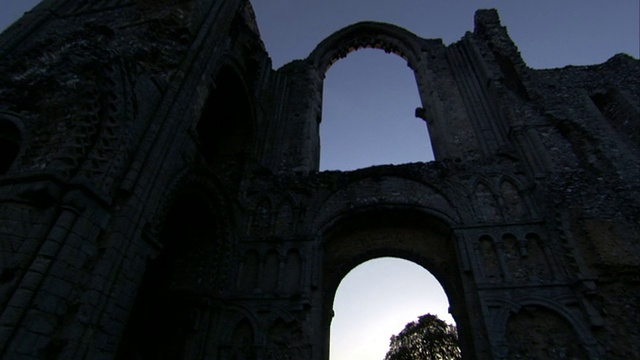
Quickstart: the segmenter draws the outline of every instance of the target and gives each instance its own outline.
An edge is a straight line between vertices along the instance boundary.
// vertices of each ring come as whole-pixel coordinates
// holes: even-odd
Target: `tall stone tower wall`
[[[0,357],[10,359],[188,358],[193,359],[327,359],[333,300],[339,282],[353,267],[376,257],[393,256],[413,261],[433,273],[445,289],[458,326],[463,356],[468,359],[582,359],[631,358],[639,356],[640,196],[640,62],[621,54],[600,65],[535,70],[526,66],[494,10],[477,11],[474,30],[447,47],[438,39],[424,39],[394,25],[370,22],[354,24],[326,38],[306,57],[274,70],[260,38],[250,3],[241,0],[211,1],[60,0],[43,2],[0,36]],[[380,166],[347,172],[318,172],[323,78],[329,66],[349,53],[362,47],[379,48],[405,59],[414,73],[422,105],[415,114],[428,128],[437,160],[426,163]]]

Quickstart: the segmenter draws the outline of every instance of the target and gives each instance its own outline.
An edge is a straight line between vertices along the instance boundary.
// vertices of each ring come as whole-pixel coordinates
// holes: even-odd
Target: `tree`
[[[457,327],[448,324],[434,315],[427,314],[419,317],[418,322],[409,322],[400,333],[391,337],[390,348],[383,360],[429,360],[433,359],[444,360],[456,360],[461,359],[461,353],[458,343]]]

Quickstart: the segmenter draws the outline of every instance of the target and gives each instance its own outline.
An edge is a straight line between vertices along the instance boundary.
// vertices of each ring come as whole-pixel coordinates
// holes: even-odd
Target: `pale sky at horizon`
[[[359,21],[370,20],[388,22],[403,27],[424,38],[442,38],[446,45],[456,41],[473,29],[473,16],[476,9],[497,7],[502,21],[521,52],[524,60],[531,68],[547,68],[602,63],[620,51],[639,58],[639,0],[366,0],[252,0],[263,40],[276,69],[293,60],[305,58],[319,42],[339,29]],[[328,71],[325,83],[322,127],[322,169],[351,169],[378,164],[431,160],[428,147],[428,135],[423,123],[413,117],[414,109],[420,105],[412,72],[400,57],[375,50],[361,50],[339,61]],[[446,317],[446,298],[438,283],[427,271],[412,263],[397,259],[378,259],[355,268],[341,283],[334,306],[336,314],[332,328],[332,360],[382,360],[388,346],[390,336],[400,331],[405,324],[428,311]],[[4,29],[21,14],[40,1],[28,0],[3,0],[0,15],[0,30]]]

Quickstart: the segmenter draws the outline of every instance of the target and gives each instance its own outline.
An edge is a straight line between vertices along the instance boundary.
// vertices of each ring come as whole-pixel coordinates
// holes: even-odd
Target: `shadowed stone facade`
[[[445,289],[459,329],[464,359],[620,359],[640,356],[640,62],[619,54],[600,65],[534,71],[526,66],[494,10],[483,10],[476,13],[475,30],[447,47],[438,39],[423,39],[394,25],[366,22],[350,26],[323,40],[309,56],[274,71],[259,36],[251,6],[245,1],[45,0],[0,36],[0,356],[4,359],[327,359],[333,298],[340,280],[358,264],[377,257],[393,256],[413,261],[433,273]],[[428,126],[436,158],[435,162],[373,167],[349,172],[318,172],[323,76],[332,63],[361,47],[380,48],[403,57],[414,72],[422,104],[415,112]]]

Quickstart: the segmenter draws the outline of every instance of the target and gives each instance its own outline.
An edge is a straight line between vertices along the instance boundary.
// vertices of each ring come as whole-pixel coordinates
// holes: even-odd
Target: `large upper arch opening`
[[[382,164],[396,164],[420,161],[430,161],[434,159],[427,124],[415,118],[416,110],[424,108],[420,87],[418,72],[422,60],[420,46],[420,39],[409,31],[394,25],[376,22],[361,22],[337,31],[319,44],[307,58],[323,79],[335,62],[350,55],[347,59],[331,70],[329,78],[324,82],[323,111],[321,130],[321,169],[348,170]],[[381,57],[377,51],[355,51],[362,49],[380,49],[404,59],[412,71],[402,71],[401,61],[394,57]],[[344,165],[331,163],[333,158],[341,158],[349,153],[349,161]]]
[[[422,106],[414,73],[404,65],[404,61],[394,54],[386,54],[377,49],[359,49],[333,65],[326,74],[323,84],[322,119],[320,126],[320,170],[350,170],[384,164],[399,164],[432,161],[433,157],[428,129],[423,120],[415,118],[415,109]]]
[[[415,70],[420,62],[420,55],[419,38],[414,34],[400,27],[386,23],[376,22],[360,22],[344,28],[334,33],[321,42],[312,52],[307,59],[323,74],[327,71],[332,64],[338,60],[345,57],[351,52],[363,48],[370,48],[381,49],[389,53],[394,53],[400,56],[406,60],[409,67]]]

